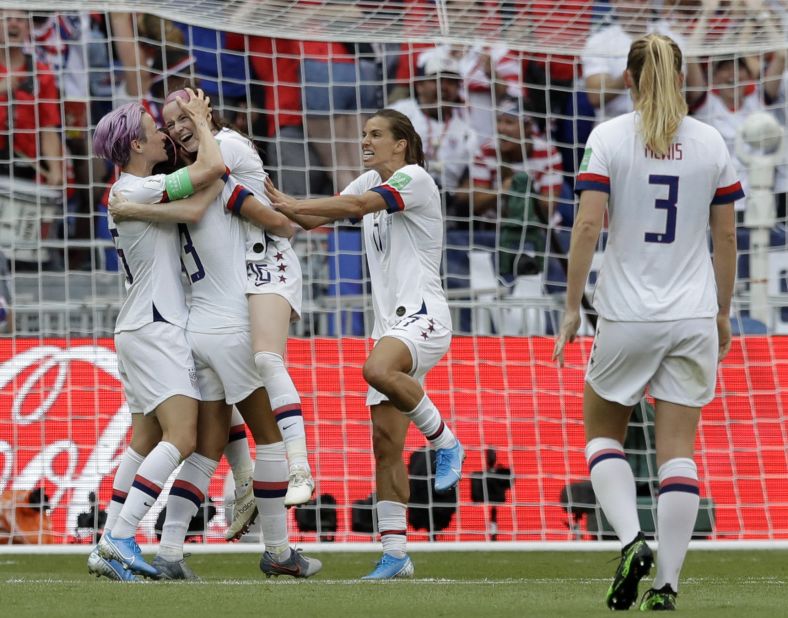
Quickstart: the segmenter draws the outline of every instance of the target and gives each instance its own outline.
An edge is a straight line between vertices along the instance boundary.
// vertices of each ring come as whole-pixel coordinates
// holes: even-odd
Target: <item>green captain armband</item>
[[[167,175],[165,178],[165,189],[169,200],[177,200],[189,197],[195,192],[187,168],[181,168],[175,172]]]

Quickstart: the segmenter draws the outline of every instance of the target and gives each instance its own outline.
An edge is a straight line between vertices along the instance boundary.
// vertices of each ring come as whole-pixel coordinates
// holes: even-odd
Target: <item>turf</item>
[[[202,578],[201,582],[124,584],[88,577],[84,556],[0,555],[0,615],[16,618],[45,616],[162,618],[216,616],[318,616],[322,618],[357,616],[396,616],[400,618],[478,616],[610,616],[603,599],[617,563],[614,555],[606,553],[522,552],[470,553],[413,553],[417,579],[409,581],[359,582],[357,578],[372,569],[376,556],[369,554],[321,554],[325,569],[312,580],[267,579],[258,571],[256,555],[194,555],[188,562]],[[788,550],[759,551],[692,551],[686,560],[678,603],[679,611],[692,616],[788,616]]]

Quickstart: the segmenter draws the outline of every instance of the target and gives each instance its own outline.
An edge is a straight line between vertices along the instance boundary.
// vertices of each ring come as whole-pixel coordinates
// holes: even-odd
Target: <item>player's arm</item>
[[[199,142],[199,147],[196,160],[192,164],[173,173],[168,175],[166,181],[166,188],[168,196],[171,201],[182,199],[191,195],[195,192],[207,187],[224,175],[226,171],[219,144],[212,134],[210,120],[210,100],[200,90],[196,91],[186,88],[191,98],[186,102],[179,98],[175,100],[180,108],[180,113],[192,119]]]
[[[223,181],[216,181],[211,185],[190,197],[171,202],[148,204],[128,201],[120,192],[114,192],[109,201],[108,206],[109,211],[115,221],[138,220],[160,223],[183,223],[194,224],[200,221],[210,205],[214,202],[224,186]]]
[[[258,199],[253,194],[248,194],[238,205],[233,208],[234,212],[254,224],[271,233],[284,238],[291,238],[294,232],[291,220],[283,214],[266,205]]]
[[[606,103],[620,95],[624,94],[626,90],[623,73],[617,77],[607,73],[599,73],[601,74],[590,75],[585,78],[587,96],[589,101],[594,108],[599,108]]]
[[[731,302],[735,283],[736,261],[736,238],[734,202],[722,204],[715,204],[711,205],[710,225],[713,248],[713,266],[716,280],[718,309],[717,322],[719,338],[719,360],[722,360],[729,350],[731,341],[730,320]]]
[[[603,224],[608,200],[608,193],[602,191],[586,190],[581,193],[579,208],[572,230],[568,260],[567,277],[567,288],[564,315],[552,358],[563,367],[563,351],[566,343],[574,341],[580,325],[580,307],[586,283]]]

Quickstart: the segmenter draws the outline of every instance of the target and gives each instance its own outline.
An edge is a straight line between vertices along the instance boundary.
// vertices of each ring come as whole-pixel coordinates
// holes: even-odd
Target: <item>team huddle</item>
[[[266,575],[312,576],[322,564],[290,547],[285,508],[306,503],[314,492],[299,396],[284,364],[288,327],[301,311],[301,270],[289,240],[294,222],[306,230],[338,220],[361,220],[372,288],[375,344],[363,367],[372,424],[377,520],[384,554],[366,580],[404,578],[415,573],[406,545],[409,486],[403,455],[407,429],[412,422],[436,450],[435,492],[450,492],[461,480],[464,449],[422,387],[423,377],[448,351],[452,335],[451,317],[440,275],[443,221],[439,191],[426,170],[421,140],[406,115],[382,108],[366,121],[360,146],[366,171],[335,197],[298,200],[274,188],[250,140],[214,122],[203,94],[189,90],[170,94],[163,109],[167,132],[177,147],[182,167],[165,175],[153,171],[168,160],[165,137],[140,105],[125,105],[100,120],[93,140],[96,152],[122,169],[110,199],[111,228],[127,280],[127,297],[114,330],[119,367],[132,417],[133,439],[117,470],[104,535],[88,561],[89,572],[119,580],[196,578],[184,560],[183,539],[222,455],[228,457],[236,485],[235,514],[226,534],[229,541],[240,537],[257,516],[266,546],[259,566]],[[655,559],[639,527],[634,478],[622,445],[632,408],[649,388],[656,402],[656,443],[660,488],[657,510],[660,543],[656,579],[641,601],[640,610],[675,610],[679,576],[698,510],[699,482],[693,454],[700,409],[714,397],[717,364],[730,348],[730,310],[736,262],[734,202],[744,196],[719,132],[687,116],[680,49],[669,37],[651,34],[632,43],[624,76],[636,110],[597,127],[590,136],[575,187],[581,198],[570,244],[565,313],[553,355],[562,366],[565,345],[574,339],[580,325],[580,304],[592,258],[607,216],[609,237],[593,303],[599,315],[584,391],[586,457],[596,497],[622,544],[621,560],[606,598],[610,609],[628,609],[637,599],[639,581],[649,573]],[[184,462],[170,492],[158,556],[148,565],[134,540],[138,524],[180,462]],[[256,445],[252,464],[243,423],[250,429]],[[182,267],[191,289],[189,305],[180,279]],[[715,253],[712,262],[707,235],[710,228]]]

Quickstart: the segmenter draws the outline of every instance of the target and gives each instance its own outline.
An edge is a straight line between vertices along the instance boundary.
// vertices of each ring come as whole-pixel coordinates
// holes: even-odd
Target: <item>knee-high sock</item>
[[[444,448],[453,448],[456,444],[456,439],[453,433],[444,422],[439,411],[426,394],[413,410],[405,413],[419,430],[427,439],[433,447],[437,449]]]
[[[112,497],[107,509],[107,517],[104,528],[104,532],[111,532],[113,527],[124,504],[137,471],[145,458],[129,447],[123,454],[114,476],[112,490]]]
[[[667,583],[677,593],[679,576],[696,521],[699,505],[699,487],[697,467],[694,461],[688,458],[674,458],[664,463],[659,469],[659,477],[660,487],[657,505],[657,526],[659,546],[657,558],[657,574],[653,585],[654,589],[660,589]]]
[[[166,480],[179,464],[181,457],[179,450],[173,444],[162,441],[153,449],[140,466],[134,479],[124,505],[112,530],[112,536],[116,538],[126,538],[134,535],[140,521],[156,501]]]
[[[406,513],[407,505],[392,501],[377,501],[376,510],[378,521],[378,527],[381,537],[383,552],[390,554],[398,558],[402,558],[406,554],[407,528]]]
[[[233,410],[228,442],[224,450],[224,454],[231,468],[235,484],[235,497],[243,496],[251,484],[254,467],[250,453],[245,424],[242,417],[235,407]]]
[[[216,469],[218,462],[194,452],[184,463],[170,490],[167,501],[165,522],[163,526],[158,554],[169,561],[181,560],[183,556],[183,547],[190,522],[205,501],[209,482]]]
[[[289,556],[289,539],[287,523],[287,512],[283,502],[287,492],[289,471],[285,447],[282,442],[272,444],[256,446],[256,459],[254,477],[254,492],[259,514],[266,550],[275,554],[279,554],[284,560]]]
[[[255,356],[255,362],[268,395],[270,403],[286,447],[289,464],[309,467],[307,456],[306,438],[300,398],[293,382],[284,364],[283,358],[278,354],[270,352],[257,352]]]
[[[593,487],[597,500],[621,542],[623,547],[632,541],[640,531],[640,526],[637,511],[637,500],[635,480],[632,470],[625,456],[622,445],[618,441],[608,438],[594,438],[587,443],[585,451]]]

